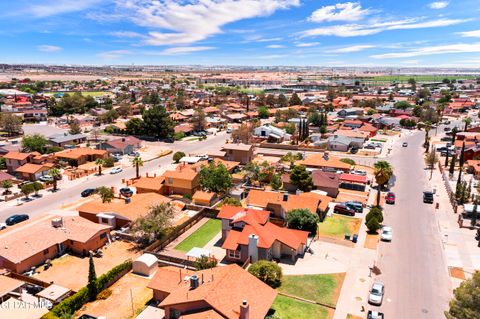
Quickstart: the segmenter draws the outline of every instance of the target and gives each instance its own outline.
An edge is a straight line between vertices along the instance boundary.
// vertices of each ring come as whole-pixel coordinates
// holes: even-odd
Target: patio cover
[[[186,256],[189,257],[200,258],[202,255],[205,256],[209,257],[210,256],[210,252],[208,249],[198,248],[200,247],[195,247],[190,250],[190,251],[186,253]]]

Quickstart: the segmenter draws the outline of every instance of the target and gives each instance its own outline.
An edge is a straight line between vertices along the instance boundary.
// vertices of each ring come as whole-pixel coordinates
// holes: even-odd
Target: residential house
[[[299,255],[303,255],[307,246],[308,232],[281,227],[269,222],[269,212],[264,210],[246,209],[242,207],[230,206],[227,205],[222,207],[217,217],[222,219],[222,236],[223,242],[222,246],[226,251],[226,259],[229,261],[243,263],[250,258],[251,263],[263,259],[268,260],[286,258],[291,261],[295,261]]]
[[[217,194],[213,192],[208,192],[197,190],[193,195],[192,200],[193,204],[203,206],[207,206],[209,207],[213,205],[217,197]]]
[[[33,158],[37,156],[41,156],[41,154],[37,152],[33,152],[27,153],[11,151],[4,155],[3,158],[5,158],[7,171],[9,173],[15,173],[17,169],[25,164],[33,162]]]
[[[291,139],[291,135],[285,132],[285,130],[276,127],[268,124],[266,124],[261,126],[254,129],[253,135],[260,138],[267,140],[271,142],[279,142],[288,141]]]
[[[25,122],[36,122],[47,121],[48,117],[47,114],[48,112],[46,108],[42,108],[40,109],[29,109],[23,110],[23,118]]]
[[[174,133],[180,133],[182,132],[186,135],[184,136],[189,136],[194,130],[192,124],[188,123],[181,123],[183,124],[176,125],[174,128]]]
[[[5,172],[1,171],[0,172],[0,183],[3,183],[5,181],[10,181],[14,179],[14,176],[11,175]]]
[[[160,302],[158,306],[165,310],[164,318],[201,319],[264,319],[277,295],[276,291],[236,264],[232,264],[199,271],[191,271],[169,266],[159,268],[148,285],[153,291],[153,300]]]
[[[342,135],[338,135],[336,134],[328,138],[328,149],[334,151],[339,151],[346,152],[352,147],[361,148],[363,145],[363,140],[358,138],[354,138]]]
[[[134,152],[141,148],[142,144],[141,140],[135,137],[131,136],[127,136],[109,141],[101,142],[97,147],[98,149],[105,150],[112,154],[129,154]]]
[[[199,189],[200,185],[200,174],[194,169],[184,164],[179,164],[175,170],[168,170],[163,173],[164,180],[164,194],[170,195],[174,194],[187,195],[193,195],[195,191]]]
[[[129,198],[123,199],[116,198],[111,202],[103,203],[100,198],[86,203],[77,208],[80,216],[91,221],[96,223],[110,226],[114,229],[120,228],[125,226],[136,220],[140,217],[146,216],[150,210],[150,207],[159,204],[171,202],[171,199],[162,195],[155,193],[144,193],[140,194],[136,194]]]
[[[57,217],[43,220],[28,224],[21,232],[7,232],[0,237],[2,244],[0,247],[0,268],[5,268],[18,273],[22,273],[43,264],[47,259],[51,260],[59,256],[68,251],[78,255],[87,256],[89,251],[97,250],[107,243],[110,230],[110,226],[101,225],[97,224],[78,216],[70,216],[66,217]]]
[[[133,185],[136,189],[136,193],[138,194],[147,193],[152,193],[164,194],[163,190],[165,177],[163,176],[149,176],[147,173],[147,176],[141,176],[140,178],[133,180],[132,187]]]
[[[308,156],[303,160],[298,162],[299,164],[304,165],[308,168],[313,169],[321,169],[325,171],[342,171],[346,172],[350,171],[351,165],[343,162],[337,157],[329,154],[327,151],[322,154],[313,154]]]
[[[73,134],[75,135],[64,133],[66,134],[55,134],[48,137],[49,143],[50,145],[64,148],[67,145],[77,145],[82,143],[86,143],[87,135],[83,134]]]
[[[362,108],[344,108],[346,109],[341,109],[336,112],[336,115],[341,118],[359,116],[363,115],[364,111]]]
[[[333,198],[337,197],[339,191],[340,179],[339,174],[332,172],[325,172],[321,170],[315,170],[311,174],[314,186],[314,189],[326,192],[328,196]]]
[[[368,181],[367,176],[351,174],[341,174],[340,177],[340,188],[355,190],[364,192],[366,189],[367,183]]]
[[[55,153],[55,157],[59,160],[68,162],[72,166],[78,166],[84,164],[88,162],[94,162],[98,159],[106,159],[109,155],[108,151],[104,150],[98,150],[86,147],[71,149],[62,151]]]
[[[48,175],[49,170],[53,168],[55,164],[51,163],[38,164],[30,163],[26,163],[20,167],[15,170],[15,172],[20,179],[28,181],[37,181],[40,177],[44,175]]]
[[[246,164],[252,161],[254,153],[254,147],[251,145],[240,143],[228,143],[223,146],[221,150],[226,152],[224,160],[239,162],[241,164]]]

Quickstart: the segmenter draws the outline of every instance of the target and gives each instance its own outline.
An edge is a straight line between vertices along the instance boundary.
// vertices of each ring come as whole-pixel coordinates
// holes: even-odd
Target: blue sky
[[[423,1],[415,0],[351,1],[293,0],[18,0],[0,2],[0,34],[2,38],[2,63],[95,64],[154,64],[260,65],[365,66],[451,66],[480,67],[480,8],[477,0]]]

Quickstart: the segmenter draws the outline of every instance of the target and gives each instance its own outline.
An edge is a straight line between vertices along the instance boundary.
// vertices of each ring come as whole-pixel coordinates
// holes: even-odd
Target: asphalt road
[[[384,224],[393,227],[393,241],[389,243],[381,243],[378,252],[377,265],[381,272],[377,279],[385,283],[386,292],[382,307],[378,307],[388,319],[425,318],[437,319],[444,318],[443,311],[447,309],[451,293],[450,281],[443,252],[441,238],[433,204],[423,204],[423,190],[432,189],[424,170],[425,166],[421,147],[424,137],[424,132],[416,132],[403,138],[395,144],[392,155],[389,159],[394,168],[395,175],[391,189],[396,195],[396,205],[387,205],[386,210]],[[408,142],[408,148],[400,146],[404,141]]]
[[[2,207],[1,206],[6,204],[0,203],[0,218],[2,222],[9,216],[13,214],[28,214],[31,218],[43,213],[47,213],[58,209],[63,206],[81,199],[80,192],[87,188],[95,188],[101,186],[111,186],[119,184],[122,179],[127,179],[135,177],[135,167],[127,167],[120,173],[112,175],[107,173],[100,176],[92,175],[84,182],[67,188],[63,188],[60,182],[58,192],[49,194],[29,202],[25,202],[22,206]],[[187,154],[191,153],[198,154],[210,150],[219,149],[225,142],[228,136],[225,132],[221,132],[214,136],[209,136],[207,140],[203,141],[187,142],[177,142],[170,144],[159,143],[173,150],[173,152],[182,151]],[[144,175],[147,172],[151,172],[172,163],[172,156],[168,155],[164,157],[144,163],[144,166],[140,168],[140,173]]]

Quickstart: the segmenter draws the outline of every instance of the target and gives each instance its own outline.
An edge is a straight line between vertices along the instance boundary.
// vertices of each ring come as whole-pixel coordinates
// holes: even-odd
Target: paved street
[[[443,312],[447,308],[450,297],[450,282],[443,252],[439,228],[433,205],[423,203],[422,192],[430,187],[424,167],[423,154],[420,148],[424,137],[424,132],[415,132],[404,137],[396,144],[389,160],[394,168],[396,177],[392,190],[397,194],[397,201],[395,205],[387,206],[384,224],[392,226],[394,231],[393,242],[380,244],[377,264],[381,271],[381,275],[376,278],[386,284],[386,293],[383,305],[378,308],[385,313],[386,318],[425,318],[438,319],[444,317]],[[403,140],[409,143],[407,148],[400,147]]]
[[[55,193],[46,195],[42,198],[36,199],[30,202],[25,203],[21,206],[3,207],[0,210],[0,221],[4,220],[9,216],[13,214],[26,213],[32,217],[58,209],[62,206],[80,199],[80,195],[81,191],[87,188],[95,188],[103,185],[108,186],[119,186],[122,179],[127,179],[135,177],[135,169],[132,167],[126,167],[121,173],[113,175],[107,173],[101,176],[90,175],[87,179],[83,179],[81,183],[77,184],[62,190],[62,181],[59,185],[60,190]],[[224,131],[214,136],[209,136],[207,140],[203,141],[194,141],[176,142],[172,144],[167,144],[159,143],[174,151],[182,151],[186,153],[198,153],[205,152],[209,150],[218,149],[224,144],[228,136]],[[146,163],[140,169],[142,175],[146,172],[152,172],[168,165],[172,162],[172,154]]]

